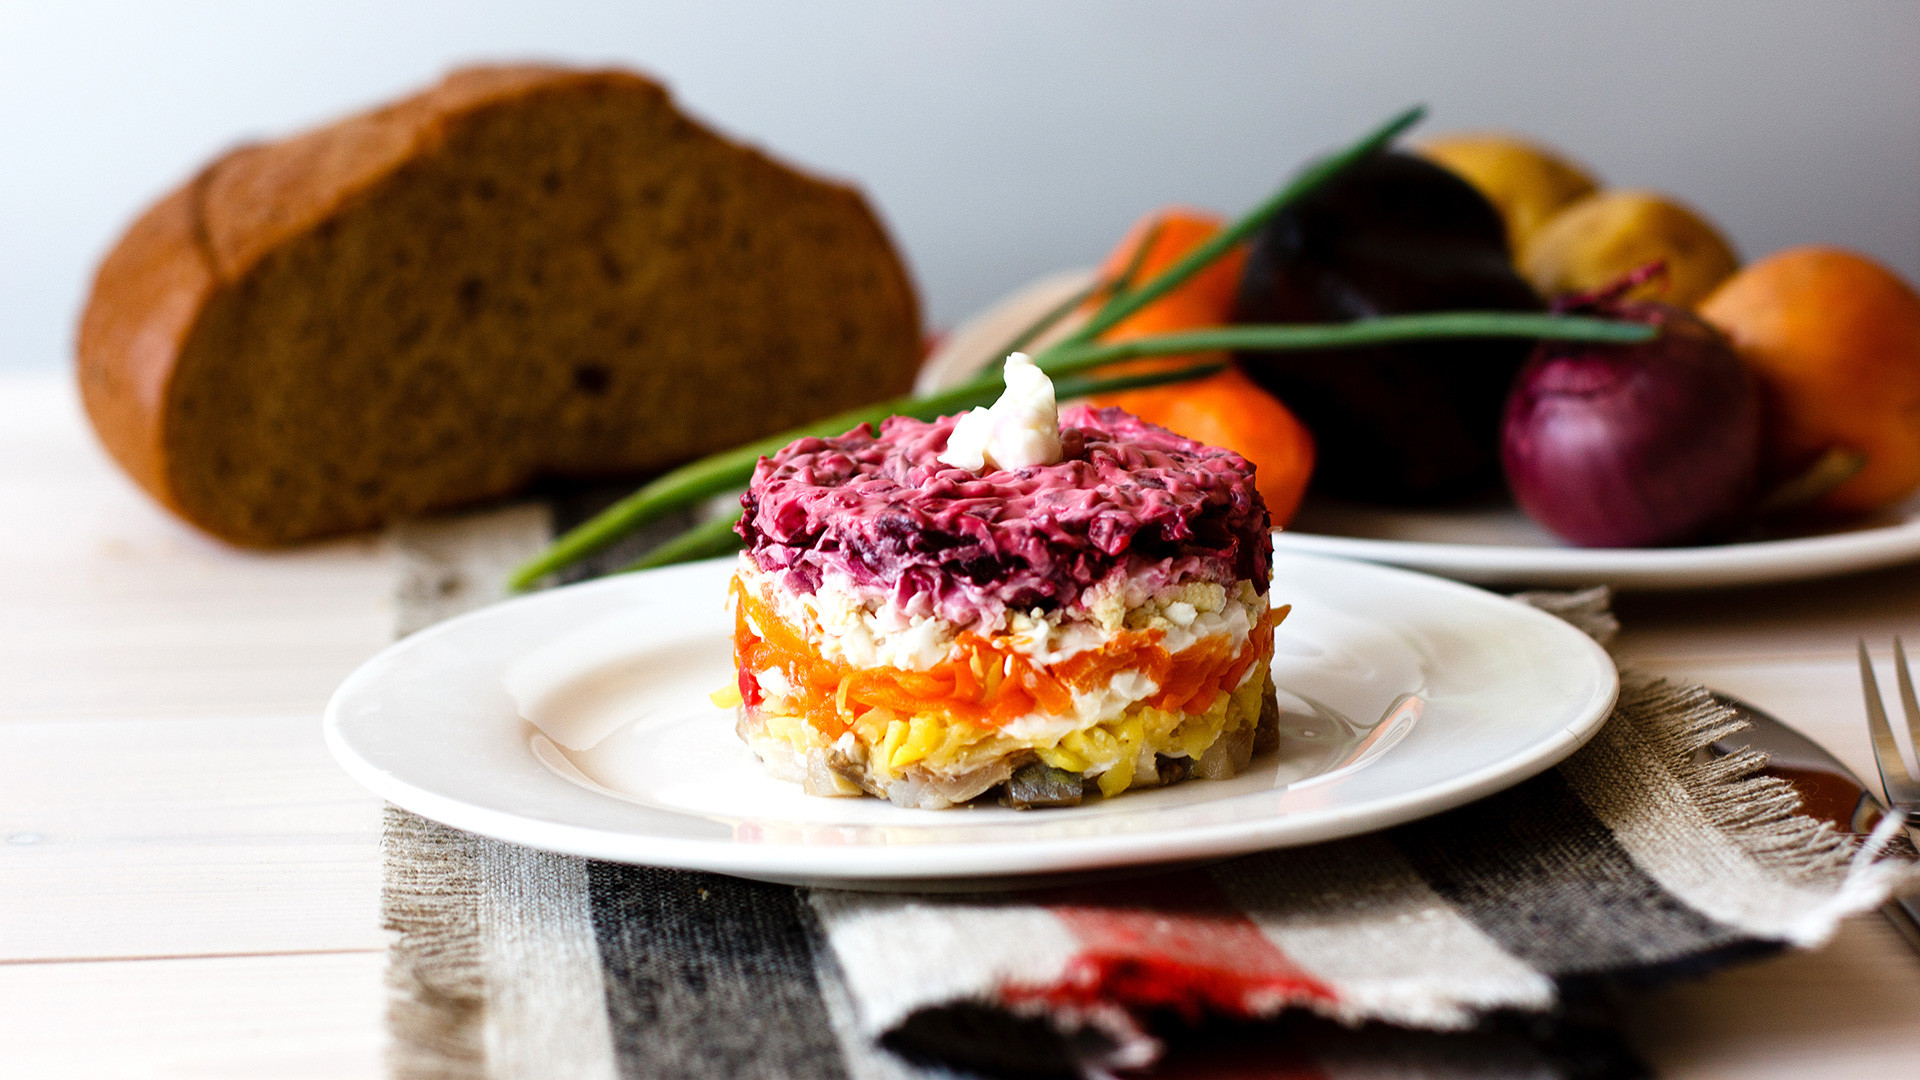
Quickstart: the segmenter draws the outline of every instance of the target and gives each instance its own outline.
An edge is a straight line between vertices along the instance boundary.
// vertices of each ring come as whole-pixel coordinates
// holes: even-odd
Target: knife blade
[[[1885,809],[1873,792],[1837,758],[1809,738],[1754,705],[1728,694],[1712,691],[1715,700],[1734,711],[1751,726],[1711,745],[1712,751],[1720,757],[1748,746],[1767,755],[1768,763],[1764,771],[1793,785],[1802,798],[1801,813],[1829,822],[1844,832],[1864,836],[1879,820]],[[1881,907],[1882,913],[1916,951],[1920,951],[1920,893],[1891,898]]]

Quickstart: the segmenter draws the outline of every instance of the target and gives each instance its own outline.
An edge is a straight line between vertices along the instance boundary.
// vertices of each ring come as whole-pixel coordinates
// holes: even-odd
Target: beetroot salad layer
[[[957,418],[927,422],[901,417],[888,419],[877,437],[866,425],[836,439],[802,438],[758,464],[743,503],[745,512],[738,527],[753,563],[794,593],[812,593],[826,580],[889,600],[906,614],[938,617],[957,625],[996,624],[1007,611],[1056,611],[1078,605],[1089,589],[1122,574],[1129,589],[1147,593],[1189,581],[1251,582],[1264,594],[1269,576],[1269,514],[1254,487],[1251,465],[1231,451],[1196,443],[1113,408],[1076,406],[1059,413],[1065,459],[1055,464],[976,473],[939,462]]]

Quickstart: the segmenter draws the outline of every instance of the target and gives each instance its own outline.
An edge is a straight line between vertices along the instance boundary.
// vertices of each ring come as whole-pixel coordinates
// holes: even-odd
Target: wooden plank
[[[77,446],[96,445],[84,416],[71,375],[66,372],[15,372],[0,372],[0,478],[15,472],[30,473],[43,472],[47,464],[40,456],[57,457]]]
[[[0,681],[0,720],[114,716],[187,716],[317,710],[345,674],[391,639],[395,558],[389,544],[370,536],[271,553],[244,551],[213,541],[171,517],[122,475],[93,440],[65,379],[14,376],[0,380],[0,526],[0,558],[16,571],[0,577],[0,650],[6,677]]]
[[[1645,659],[1739,662],[1852,656],[1855,639],[1861,637],[1884,648],[1895,633],[1920,637],[1920,565],[1909,565],[1865,574],[1767,587],[1684,593],[1622,594],[1615,605],[1624,630],[1616,649],[1626,661]]]
[[[385,940],[378,924],[378,800],[338,769],[324,748],[317,714],[210,719],[19,722],[0,725],[0,918],[0,961],[280,952],[383,948]]]
[[[148,720],[306,711],[316,715],[344,677],[386,643],[384,617],[363,628],[353,619],[332,626],[271,618],[154,621],[142,625],[132,610],[119,625],[103,624],[98,632],[48,625],[38,638],[26,629],[0,634],[0,653],[7,657],[4,689],[0,689],[0,721],[42,721],[54,718],[134,717]]]
[[[299,956],[201,958],[89,963],[0,965],[0,1073],[21,1080],[84,1077],[94,1080],[213,1077],[336,1080],[383,1077],[383,957],[376,953]]]
[[[1630,1001],[1628,1033],[1664,1080],[1802,1080],[1911,1076],[1920,1071],[1920,1024],[1913,1004],[1920,985],[1920,959],[1879,916],[1863,916],[1847,922],[1827,949],[1790,954],[1637,997]]]

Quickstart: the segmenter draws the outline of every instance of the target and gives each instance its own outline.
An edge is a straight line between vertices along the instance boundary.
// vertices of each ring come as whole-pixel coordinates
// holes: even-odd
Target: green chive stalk
[[[742,546],[734,527],[741,517],[741,508],[735,507],[728,512],[693,527],[649,551],[645,555],[617,571],[621,573],[727,554]],[[1064,377],[1056,383],[1056,393],[1063,398],[1075,398],[1189,381],[1220,373],[1227,365],[1218,363],[1194,365],[1174,370],[1104,378]],[[982,397],[982,403],[990,403],[990,399]]]
[[[990,403],[998,392],[977,381],[921,398],[903,397],[853,409],[708,457],[666,473],[559,538],[542,553],[515,570],[508,581],[513,590],[525,590],[541,578],[596,553],[639,528],[698,501],[745,485],[759,459],[774,453],[800,437],[835,437],[866,423],[877,425],[894,414],[929,419]]]
[[[1068,346],[1086,343],[1185,282],[1189,278],[1252,236],[1281,210],[1307,196],[1350,167],[1377,152],[1425,116],[1425,106],[1413,106],[1343,150],[1308,165],[1296,177],[1241,218],[1188,253],[1180,261],[1139,288],[1116,295],[1091,318],[1059,344]]]
[[[1130,359],[1204,351],[1324,349],[1450,338],[1504,338],[1547,339],[1616,344],[1642,343],[1657,336],[1657,328],[1646,323],[1549,314],[1465,311],[1382,316],[1335,324],[1247,324],[1165,334],[1112,343],[1062,344],[1049,351],[1054,373],[1074,372]]]
[[[727,554],[741,547],[741,539],[734,530],[743,513],[743,508],[735,506],[728,512],[693,527],[649,551],[643,556],[618,571],[622,573],[654,568]]]

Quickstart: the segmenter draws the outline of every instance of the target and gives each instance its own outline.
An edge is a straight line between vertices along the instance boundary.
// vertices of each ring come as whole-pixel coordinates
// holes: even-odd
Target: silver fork
[[[1909,772],[1894,737],[1876,681],[1869,653],[1862,639],[1858,647],[1862,686],[1876,764],[1889,800],[1890,812],[1899,814],[1910,828],[1920,816],[1920,785]],[[1920,707],[1901,640],[1897,635],[1894,639],[1895,672],[1904,716],[1910,739],[1920,749]]]

